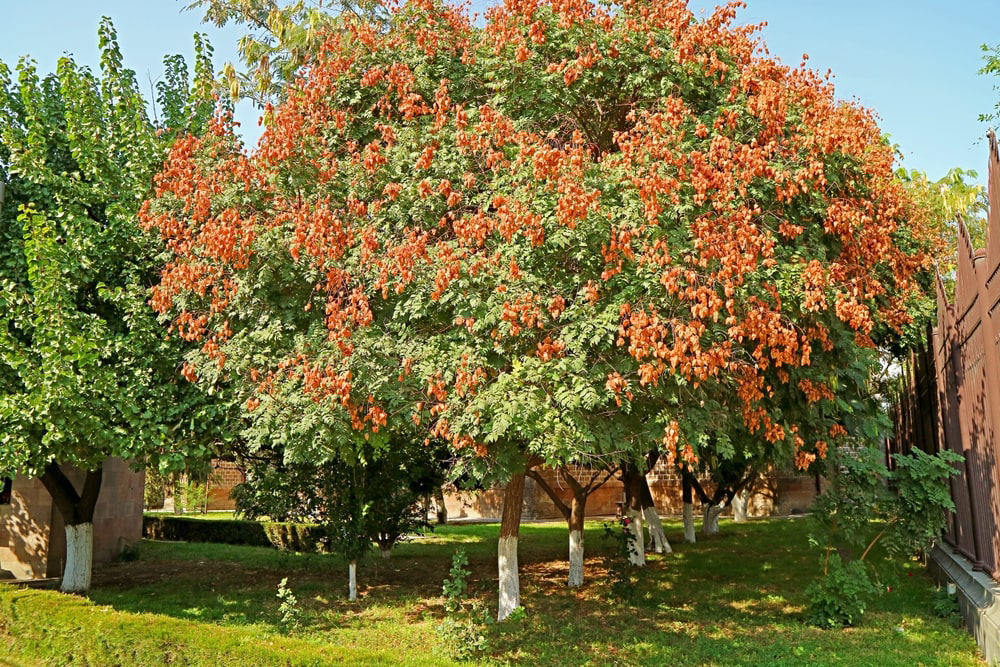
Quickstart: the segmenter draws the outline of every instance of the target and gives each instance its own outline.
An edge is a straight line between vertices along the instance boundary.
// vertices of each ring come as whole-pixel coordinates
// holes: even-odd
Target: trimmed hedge
[[[323,527],[313,524],[262,522],[244,520],[206,520],[182,517],[145,515],[143,522],[143,536],[149,539],[169,541],[204,542],[276,548],[280,550],[314,553],[327,553],[327,537]]]

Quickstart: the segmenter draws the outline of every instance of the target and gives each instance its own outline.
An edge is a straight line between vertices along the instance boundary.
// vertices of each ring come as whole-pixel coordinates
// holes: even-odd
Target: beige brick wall
[[[18,579],[42,578],[46,576],[52,506],[51,498],[43,486],[34,479],[14,478],[10,505],[0,505],[0,570],[5,570]]]

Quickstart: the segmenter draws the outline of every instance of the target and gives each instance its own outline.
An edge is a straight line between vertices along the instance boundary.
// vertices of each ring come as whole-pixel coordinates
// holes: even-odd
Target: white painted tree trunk
[[[663,529],[662,522],[654,507],[645,507],[642,512],[649,527],[650,537],[656,553],[672,553],[672,549],[666,537]]]
[[[498,550],[499,601],[497,621],[502,621],[520,606],[517,547],[517,536],[499,537]]]
[[[66,540],[66,557],[65,568],[60,588],[63,592],[78,593],[83,593],[89,590],[91,582],[93,549],[93,524],[89,522],[65,526]]]
[[[734,522],[746,522],[748,518],[747,512],[750,495],[749,488],[744,488],[734,496],[732,503],[733,511],[733,518]]]
[[[645,561],[644,550],[645,552],[644,534],[642,522],[642,513],[633,510],[629,512],[629,517],[632,519],[630,527],[634,536],[633,547],[629,555],[629,563],[636,566],[645,566]]]
[[[351,561],[349,564],[349,600],[353,601],[357,600],[356,561]]]
[[[694,522],[693,505],[692,503],[683,503],[684,541],[690,543],[695,543],[696,539]]]
[[[569,535],[569,570],[568,587],[580,587],[584,582],[584,539],[582,530],[570,530]]]
[[[707,505],[704,511],[704,515],[702,529],[702,535],[708,535],[717,534],[719,529],[719,517],[724,507],[724,503],[720,503],[716,505]]]
[[[380,548],[380,557],[383,559],[389,559],[391,555],[391,549],[388,549]]]

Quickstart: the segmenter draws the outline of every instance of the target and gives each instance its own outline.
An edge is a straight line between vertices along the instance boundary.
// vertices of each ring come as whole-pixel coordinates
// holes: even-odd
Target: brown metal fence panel
[[[916,447],[931,452],[946,448],[966,457],[950,483],[954,506],[943,535],[945,541],[972,561],[975,568],[989,572],[1000,581],[1000,490],[1000,457],[996,456],[1000,441],[1000,155],[996,138],[991,132],[989,162],[989,202],[987,249],[974,252],[966,226],[959,220],[954,302],[950,304],[941,278],[937,280],[938,326],[927,334],[927,344],[913,351],[906,366],[893,413],[897,433],[886,454],[905,453]]]
[[[957,354],[950,307],[947,303],[942,283],[938,279],[938,300],[939,326],[933,337],[935,356],[937,362],[936,383],[939,399],[939,437],[945,447],[959,454],[964,454],[961,424],[959,420],[958,393],[955,358]],[[950,543],[957,551],[974,561],[976,551],[973,536],[971,501],[965,464],[959,466],[959,474],[951,478],[952,499],[956,509],[947,535]]]

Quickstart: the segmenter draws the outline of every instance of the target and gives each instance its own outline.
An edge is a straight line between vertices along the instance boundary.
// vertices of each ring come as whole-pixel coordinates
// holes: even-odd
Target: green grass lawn
[[[346,567],[336,557],[287,553],[260,548],[205,544],[143,542],[139,560],[99,568],[89,600],[50,592],[0,587],[0,665],[241,665],[451,665],[434,630],[444,614],[441,586],[456,548],[463,547],[470,558],[470,593],[490,609],[496,606],[496,525],[441,526],[434,533],[397,547],[390,560],[370,559],[359,567],[360,600],[346,601]],[[931,614],[934,587],[918,562],[894,563],[885,588],[860,627],[833,631],[813,628],[804,623],[805,589],[817,570],[817,554],[808,549],[806,519],[723,524],[721,535],[692,545],[682,544],[680,524],[665,525],[676,554],[653,557],[640,575],[635,603],[628,605],[609,599],[604,558],[612,549],[601,537],[601,523],[587,524],[587,585],[577,590],[566,589],[566,527],[560,523],[522,525],[520,557],[524,618],[489,627],[490,653],[470,664],[525,666],[635,665],[762,666],[983,666],[973,641],[963,630]],[[298,629],[283,628],[280,621],[277,583],[286,576],[304,614]]]

